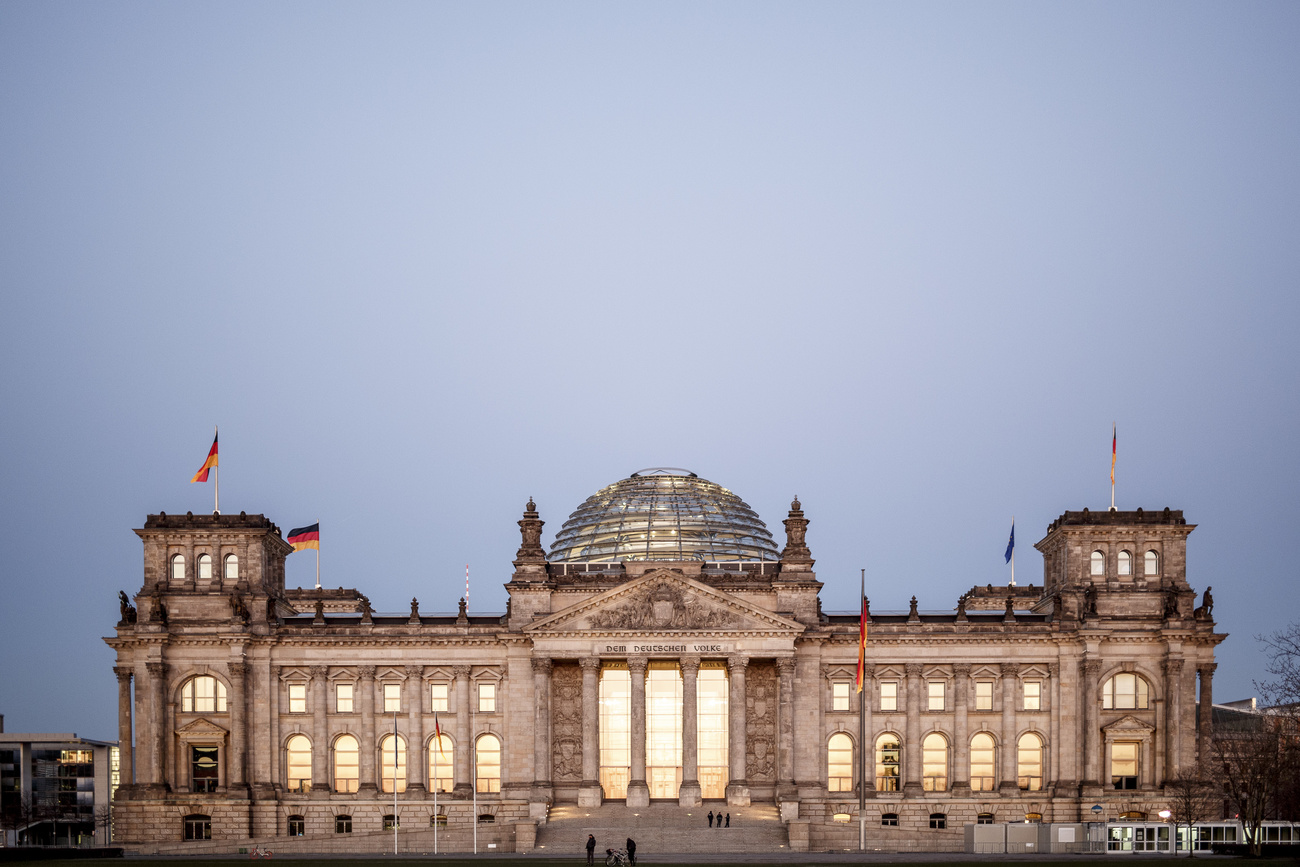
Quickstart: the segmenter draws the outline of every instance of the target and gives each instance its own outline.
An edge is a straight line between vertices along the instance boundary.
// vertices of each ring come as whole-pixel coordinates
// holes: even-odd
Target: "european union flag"
[[[1014,523],[1013,521],[1009,540],[1005,554],[1005,562],[1010,562],[1013,556],[1014,544]]]

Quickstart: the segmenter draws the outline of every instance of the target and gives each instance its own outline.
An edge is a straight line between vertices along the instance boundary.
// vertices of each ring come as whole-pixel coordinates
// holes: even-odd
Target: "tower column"
[[[626,802],[628,807],[643,807],[649,805],[649,791],[646,779],[646,722],[645,677],[648,662],[644,659],[630,658],[628,664],[630,675],[630,698],[631,728],[630,739],[630,777]]]
[[[372,665],[363,665],[358,667],[360,678],[360,698],[362,722],[362,732],[359,761],[359,793],[375,793],[378,789],[376,774],[376,753],[378,746],[376,739],[375,700],[375,679],[376,667]]]
[[[1009,796],[1014,795],[1019,791],[1017,772],[1018,749],[1016,720],[1017,690],[1017,680],[1021,665],[1014,663],[1002,663],[1001,668],[1002,716],[1001,725],[1002,751],[1000,751],[999,790],[1002,794]]]
[[[115,666],[114,671],[118,682],[119,704],[118,711],[120,784],[128,787],[134,783],[133,762],[131,681],[133,676],[133,669],[125,666]]]
[[[698,693],[697,686],[700,661],[699,656],[686,656],[679,661],[683,680],[682,725],[683,763],[683,778],[679,791],[679,805],[683,807],[696,807],[701,804],[702,792],[698,777]]]
[[[1213,676],[1218,664],[1210,663],[1198,666],[1198,672],[1200,679],[1198,752],[1198,756],[1202,766],[1207,766],[1211,757],[1212,719],[1213,698],[1212,693]]]
[[[599,684],[600,660],[593,656],[580,659],[582,674],[582,778],[578,794],[578,805],[584,807],[600,806],[603,801],[603,794],[599,779]]]
[[[1164,718],[1165,726],[1164,761],[1161,776],[1164,778],[1154,781],[1157,785],[1178,776],[1181,770],[1181,761],[1178,751],[1181,735],[1181,720],[1182,692],[1181,687],[1184,662],[1181,658],[1169,658],[1165,663],[1166,693],[1167,699],[1165,703]]]
[[[409,799],[422,799],[427,791],[424,781],[428,771],[428,762],[424,744],[423,710],[426,692],[423,688],[423,679],[424,667],[417,664],[404,667],[407,678],[404,685],[408,714],[408,780],[405,797]]]
[[[166,785],[165,774],[166,705],[166,664],[162,661],[145,663],[149,677],[149,695],[151,710],[148,716],[148,755],[147,759],[148,771],[147,782],[152,785],[162,787]]]
[[[728,658],[729,682],[729,744],[728,748],[730,781],[725,789],[728,806],[749,806],[750,794],[746,779],[747,739],[745,672],[749,661],[748,657],[737,655]]]
[[[952,789],[954,796],[969,794],[970,765],[969,754],[970,740],[968,718],[968,698],[969,680],[972,666],[968,663],[958,663],[953,665],[954,678],[953,701],[954,712],[953,779]]]
[[[794,685],[796,664],[794,657],[777,657],[776,664],[778,675],[778,736],[777,740],[778,766],[777,796],[778,800],[789,800],[797,798],[794,771]]]
[[[551,712],[550,707],[551,679],[553,664],[551,658],[532,658],[534,705],[534,768],[532,785],[529,797],[530,805],[530,814],[539,819],[545,820],[547,806],[552,798]]]
[[[452,668],[455,680],[454,689],[456,698],[455,733],[455,760],[454,781],[452,797],[456,799],[470,800],[473,795],[473,784],[471,780],[470,753],[470,666],[466,665],[459,665]]]
[[[1050,744],[1046,752],[1045,759],[1049,766],[1044,769],[1044,783],[1052,793],[1057,794],[1057,784],[1060,780],[1060,746],[1061,736],[1060,719],[1062,710],[1060,703],[1060,665],[1056,662],[1048,663],[1049,679],[1049,690],[1046,691],[1049,696],[1050,705],[1049,730]]]
[[[904,747],[904,784],[903,793],[905,797],[915,797],[921,795],[923,790],[921,780],[922,764],[921,732],[919,719],[923,666],[919,663],[909,663],[905,665],[906,681],[906,731]]]
[[[331,790],[327,780],[328,770],[327,690],[328,666],[318,665],[310,667],[313,712],[312,733],[311,790],[313,794],[320,793],[323,797]],[[280,748],[277,740],[273,746],[278,752]],[[272,687],[278,691],[280,685],[278,681]]]
[[[1081,688],[1084,705],[1082,717],[1084,722],[1084,736],[1083,740],[1084,756],[1084,778],[1082,785],[1099,789],[1101,785],[1101,754],[1098,701],[1097,696],[1099,684],[1097,682],[1100,671],[1100,660],[1085,659],[1080,662]]]

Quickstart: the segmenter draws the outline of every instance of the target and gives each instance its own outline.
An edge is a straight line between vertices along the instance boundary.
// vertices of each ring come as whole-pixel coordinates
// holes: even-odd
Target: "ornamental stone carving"
[[[746,678],[746,779],[750,784],[776,782],[777,709],[777,673],[774,664],[767,662],[760,663],[752,662],[748,666]]]
[[[661,581],[641,590],[621,605],[596,612],[588,619],[593,628],[618,629],[713,629],[739,626],[739,619],[733,612],[705,603],[698,598],[684,594],[681,588],[667,581]]]
[[[582,781],[582,672],[579,666],[568,664],[558,664],[551,669],[552,755],[552,780],[557,783],[578,783]]]

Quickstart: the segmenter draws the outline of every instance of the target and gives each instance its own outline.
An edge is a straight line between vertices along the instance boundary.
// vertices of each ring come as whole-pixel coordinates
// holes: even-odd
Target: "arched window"
[[[208,713],[225,713],[227,709],[227,694],[225,685],[214,677],[206,675],[192,677],[183,685],[181,691],[181,712]]]
[[[929,827],[932,829],[946,829],[946,815],[942,813],[931,813],[929,821]]]
[[[477,740],[475,749],[476,759],[475,775],[476,783],[476,791],[480,793],[499,793],[501,781],[501,742],[496,736],[489,734],[484,734]]]
[[[224,559],[224,581],[237,581],[239,577],[239,563],[238,556],[234,554],[227,554]]]
[[[993,791],[995,787],[995,741],[991,735],[981,731],[972,738],[970,748],[970,786],[973,791]]]
[[[925,737],[922,743],[922,783],[924,791],[945,791],[947,787],[947,742],[943,735],[936,733],[931,733]]]
[[[1040,791],[1042,787],[1042,739],[1034,733],[1025,733],[1020,738],[1018,744],[1018,787],[1025,791]]]
[[[1159,575],[1159,554],[1154,550],[1148,550],[1144,556],[1144,577],[1151,577]]]
[[[428,751],[428,758],[430,787],[431,791],[446,792],[452,791],[454,772],[454,748],[451,740],[447,735],[435,736],[429,740]]]
[[[358,791],[359,781],[359,746],[355,737],[345,734],[337,738],[334,743],[334,792],[353,793]]]
[[[185,840],[211,840],[211,819],[209,815],[201,814],[191,814],[184,817],[183,824]]]
[[[1147,709],[1149,705],[1149,686],[1144,679],[1134,673],[1119,673],[1108,679],[1102,686],[1103,709]]]
[[[198,556],[197,561],[197,576],[200,581],[211,581],[212,577],[212,559],[209,554],[203,553]]]
[[[181,554],[174,554],[170,561],[170,576],[172,582],[183,582],[185,579],[185,557]]]
[[[388,734],[383,737],[380,742],[381,784],[381,792],[393,793],[395,784],[397,792],[405,792],[407,783],[406,748],[404,739],[399,736]]]
[[[848,735],[841,732],[831,736],[828,743],[828,791],[833,792],[847,792],[853,790],[853,741]]]
[[[290,815],[287,819],[287,835],[291,837],[300,837],[304,836],[305,830],[305,821],[303,815]]]
[[[1092,576],[1105,576],[1105,554],[1100,551],[1095,551],[1091,554],[1090,563],[1090,571]]]
[[[901,747],[897,736],[887,732],[878,738],[876,744],[876,791],[899,791]]]
[[[296,793],[305,793],[311,791],[312,779],[311,775],[312,767],[312,748],[310,740],[305,735],[297,734],[289,739],[286,746],[287,759],[286,764],[286,785],[289,792]]]
[[[1126,550],[1121,550],[1118,556],[1118,575],[1123,577],[1132,576],[1132,554]]]

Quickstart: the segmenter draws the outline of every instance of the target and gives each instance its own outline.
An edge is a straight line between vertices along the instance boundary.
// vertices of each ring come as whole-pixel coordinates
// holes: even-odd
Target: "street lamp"
[[[1176,827],[1171,831],[1170,846],[1170,850],[1171,854],[1176,854],[1176,844],[1177,842]],[[1168,823],[1172,815],[1171,811],[1167,808],[1158,812],[1158,816],[1166,823]]]

